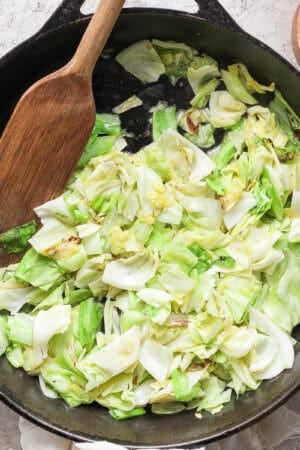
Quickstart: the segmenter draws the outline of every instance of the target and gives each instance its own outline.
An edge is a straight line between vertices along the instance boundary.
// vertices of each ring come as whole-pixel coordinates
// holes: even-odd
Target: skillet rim
[[[220,28],[227,32],[234,34],[236,38],[241,37],[248,39],[251,43],[265,50],[285,66],[300,79],[300,71],[282,56],[266,44],[241,29],[238,25],[230,27],[218,22],[218,18],[214,21],[201,17],[200,13],[193,14],[181,11],[175,11],[170,9],[152,8],[125,8],[120,15],[139,15],[144,14],[153,15],[160,14],[168,16],[188,18]],[[276,409],[287,401],[296,391],[300,389],[300,377],[298,377],[298,382],[286,392],[271,402],[263,411],[244,421],[225,430],[212,433],[207,437],[196,440],[185,442],[179,444],[157,445],[152,446],[127,444],[122,441],[115,440],[111,441],[132,449],[145,448],[157,448],[161,449],[174,448],[175,445],[185,449],[187,445],[190,450],[193,446],[205,445],[209,443],[232,435],[256,423],[271,413]],[[11,391],[6,392],[0,384],[0,400],[17,413],[39,426],[53,433],[74,441],[93,442],[93,440],[88,438],[81,433],[77,433],[55,425],[38,416],[25,408],[15,399]],[[0,71],[4,69],[6,64],[10,64],[24,50],[28,48],[42,38],[52,37],[58,30],[87,23],[93,15],[87,15],[80,18],[57,26],[50,20],[36,33],[31,37],[18,45],[3,56],[0,60]]]
[[[195,14],[182,11],[171,10],[171,9],[135,7],[136,8],[124,8],[119,16],[127,15],[142,14],[154,15],[157,14],[161,14],[169,16],[175,16],[192,19],[203,23],[203,22],[220,28],[227,32],[235,34],[237,38],[240,37],[248,39],[253,44],[265,50],[282,63],[296,75],[300,78],[300,68],[298,69],[294,65],[275,50],[257,38],[253,36],[241,28],[236,24],[230,27],[218,22],[218,18],[216,16],[216,21],[208,20],[207,18],[201,17],[201,12],[193,13]],[[55,26],[52,21],[52,17],[33,35],[13,48],[0,58],[0,71],[3,65],[9,63],[11,59],[15,58],[19,53],[29,45],[43,37],[44,38],[56,33],[59,29],[77,24],[82,24],[90,21],[92,14],[87,15],[81,15],[81,17],[72,21]]]

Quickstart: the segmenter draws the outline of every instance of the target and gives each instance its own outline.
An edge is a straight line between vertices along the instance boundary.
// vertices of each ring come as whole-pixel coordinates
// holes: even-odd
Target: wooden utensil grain
[[[95,121],[95,106],[92,89],[92,73],[97,60],[102,51],[123,6],[125,0],[102,0],[82,38],[75,55],[66,66],[40,80],[27,90],[18,103],[5,129],[0,141],[0,233],[34,218],[33,208],[60,194],[74,169],[88,140]],[[1,252],[0,257],[0,268],[10,262],[12,258]]]
[[[292,43],[295,56],[297,60],[298,64],[300,64],[300,6],[299,6],[294,17],[292,29]]]

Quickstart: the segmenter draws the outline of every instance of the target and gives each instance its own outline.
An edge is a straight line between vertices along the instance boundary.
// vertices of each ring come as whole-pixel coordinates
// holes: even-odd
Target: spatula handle
[[[101,1],[84,34],[74,56],[67,67],[69,72],[76,72],[83,76],[90,77],[91,79],[94,67],[104,47],[111,32],[123,6],[126,0],[101,0]]]
[[[299,65],[300,65],[300,6],[299,6],[295,14],[293,22],[292,31],[292,43],[295,56]]]

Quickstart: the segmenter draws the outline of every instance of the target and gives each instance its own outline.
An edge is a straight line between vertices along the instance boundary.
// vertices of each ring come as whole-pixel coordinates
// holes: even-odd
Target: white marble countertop
[[[242,28],[266,43],[273,48],[293,64],[297,66],[293,53],[290,39],[292,18],[300,0],[219,0]],[[16,45],[27,38],[39,29],[59,4],[62,0],[0,0],[0,57]],[[18,416],[4,405],[0,404],[0,450],[19,450]],[[163,7],[193,12],[197,10],[196,2],[192,0],[126,0],[126,6],[142,6]],[[84,6],[83,11],[87,13],[92,11],[99,0],[88,0]],[[300,412],[300,395],[298,394],[292,402],[295,408]],[[286,450],[291,447],[287,443],[275,449]],[[300,449],[300,443],[293,449]],[[237,450],[250,450],[245,447]],[[38,450],[38,448],[32,448],[32,450]]]

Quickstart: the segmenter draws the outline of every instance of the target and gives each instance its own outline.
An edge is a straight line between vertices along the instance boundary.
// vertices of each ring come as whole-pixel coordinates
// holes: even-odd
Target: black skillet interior
[[[40,390],[36,379],[30,377],[20,370],[13,369],[4,358],[0,358],[0,398],[23,415],[45,428],[76,440],[107,440],[133,447],[170,447],[205,443],[218,438],[224,437],[253,423],[271,411],[288,398],[299,387],[300,371],[300,346],[297,345],[294,369],[286,371],[277,378],[264,383],[258,391],[248,393],[226,406],[217,416],[205,415],[202,421],[195,419],[193,411],[173,416],[156,416],[151,414],[128,421],[118,422],[111,418],[105,410],[95,405],[84,406],[74,409],[68,408],[62,401],[45,399]],[[300,96],[295,94],[300,87],[299,73],[268,48],[240,31],[238,27],[215,0],[197,0],[201,10],[201,18],[195,15],[158,10],[137,9],[125,11],[121,16],[106,48],[106,54],[112,54],[138,40],[148,38],[171,39],[184,42],[216,58],[223,64],[236,61],[245,63],[258,80],[265,82],[276,80],[279,89],[296,110],[300,112]],[[36,80],[64,64],[72,55],[88,21],[84,19],[75,21],[82,0],[67,0],[43,31],[16,49],[0,61],[0,130],[4,127],[13,107],[24,90]],[[137,137],[129,141],[129,149],[134,151],[149,140],[149,108],[162,99],[180,108],[187,106],[192,93],[187,85],[172,87],[166,78],[162,78],[158,83],[146,86],[125,72],[110,58],[100,58],[95,71],[93,82],[97,111],[108,111],[121,101],[135,94],[144,100],[144,106],[130,112],[122,117],[123,125],[127,131],[133,131]],[[66,19],[73,22],[65,25]]]
[[[195,15],[150,9],[132,9],[122,13],[104,53],[112,55],[135,41],[146,38],[171,39],[186,43],[216,58],[222,66],[236,61],[245,63],[258,79],[266,82],[276,80],[283,94],[296,110],[300,110],[300,96],[295,94],[299,88],[299,72],[263,44],[244,33],[240,29],[215,0],[197,0],[201,7],[201,18]],[[88,19],[81,19],[62,27],[63,22],[79,16],[77,8],[84,0],[66,0],[64,8],[50,20],[42,32],[14,50],[0,61],[0,99],[2,107],[0,114],[0,131],[4,127],[13,107],[24,90],[36,80],[66,63],[72,55],[87,24]],[[142,137],[148,125],[148,109],[159,101],[163,100],[180,108],[188,106],[192,91],[183,81],[183,88],[173,87],[166,77],[161,77],[158,83],[146,85],[124,71],[114,60],[101,57],[96,66],[93,83],[97,111],[110,111],[116,104],[134,94],[139,95],[144,101],[144,108],[134,110],[123,117],[123,123],[126,129],[136,131],[136,135]],[[144,143],[143,138],[138,147]]]

